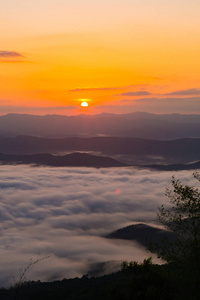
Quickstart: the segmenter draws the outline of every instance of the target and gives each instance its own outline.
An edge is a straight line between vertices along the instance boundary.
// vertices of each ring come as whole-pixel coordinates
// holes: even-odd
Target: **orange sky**
[[[53,113],[71,115],[82,113],[88,113],[92,114],[104,112],[117,113],[124,113],[138,111],[145,111],[155,113],[200,113],[200,61],[199,57],[200,49],[200,5],[199,0],[161,0],[114,0],[101,1],[89,0],[76,0],[72,1],[62,0],[8,0],[1,5],[0,18],[0,25],[1,31],[0,42],[0,114],[13,113],[48,114]],[[80,107],[82,99],[88,99],[89,107],[84,109]]]

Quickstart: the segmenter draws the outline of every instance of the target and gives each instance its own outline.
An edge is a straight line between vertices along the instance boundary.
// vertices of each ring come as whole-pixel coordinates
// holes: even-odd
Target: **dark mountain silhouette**
[[[174,233],[154,227],[141,223],[142,224],[137,224],[128,226],[117,230],[107,235],[107,238],[115,239],[134,240],[147,247],[150,241],[155,242],[159,242],[164,238],[162,237],[167,237],[168,239],[173,240],[177,237]]]
[[[166,140],[167,139],[174,139],[190,137],[196,138],[200,138],[200,115],[191,115],[169,114],[158,115],[140,112],[134,112],[136,113],[124,114],[108,114],[90,115],[68,116],[54,115],[38,116],[23,114],[11,114],[0,116],[0,135],[6,136],[29,135],[43,137],[56,137],[83,136],[87,137],[96,136],[108,136],[131,137]]]
[[[165,162],[166,164],[179,163],[188,163],[200,160],[200,139],[184,139],[165,141],[149,140],[134,138],[106,137],[81,138],[75,137],[56,139],[41,138],[29,136],[20,136],[16,137],[0,137],[0,153],[9,154],[25,154],[48,153],[56,154],[78,151],[84,152],[88,151],[95,152],[98,156],[98,152],[107,156],[125,156],[123,157],[129,156],[133,157],[131,164],[138,164],[137,160],[139,157],[141,162],[148,158],[148,161],[141,163],[144,164],[151,164],[160,160]],[[122,160],[123,161],[129,163],[125,160]],[[121,159],[116,157],[118,159],[121,161]]]
[[[0,164],[34,164],[38,165],[59,166],[74,166],[97,167],[123,167],[129,165],[124,163],[108,157],[100,156],[93,155],[85,153],[75,153],[77,152],[62,156],[54,155],[48,153],[44,153],[28,155],[20,155],[4,154],[0,154]],[[164,171],[192,170],[200,169],[200,161],[192,164],[187,164],[161,165],[157,164],[149,165],[132,165],[140,168],[147,168]]]
[[[59,166],[73,166],[78,167],[76,166],[83,167],[81,166],[88,167],[119,167],[126,166],[125,164],[117,161],[111,158],[91,155],[86,153],[73,153],[68,155],[62,156],[57,156],[46,153],[42,153],[44,154],[24,155],[14,155],[0,154],[0,162],[3,164],[34,164],[38,165]]]

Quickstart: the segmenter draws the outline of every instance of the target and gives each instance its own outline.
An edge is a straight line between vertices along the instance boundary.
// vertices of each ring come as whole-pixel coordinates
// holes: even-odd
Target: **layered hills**
[[[110,156],[117,160],[121,161],[125,163],[134,165],[139,164],[145,165],[146,164],[160,163],[171,164],[177,163],[182,164],[194,162],[200,160],[200,139],[195,139],[189,138],[166,141],[132,138],[108,137],[78,138],[80,137],[60,138],[54,139],[29,136],[20,136],[16,137],[0,137],[0,153],[7,154],[37,154],[41,153],[62,154],[68,154],[72,152],[92,152],[90,154]]]
[[[41,116],[11,114],[0,116],[0,153],[12,155],[23,155],[23,163],[31,159],[31,163],[53,165],[106,166],[121,165],[144,166],[150,168],[161,170],[173,170],[192,169],[199,168],[200,154],[200,115],[181,115],[177,114],[159,115],[137,112],[139,113],[121,114],[119,115],[111,114],[68,116],[53,115]],[[90,155],[90,163],[88,157],[84,158],[85,163],[77,162],[72,155],[73,152],[83,152]],[[20,161],[22,158],[9,157],[10,161]],[[116,162],[105,162],[105,157],[109,157]],[[25,155],[34,155],[36,154],[40,155],[36,157],[25,157]],[[71,154],[70,161],[66,162],[67,158],[65,156]],[[1,161],[5,162],[8,158],[2,156]],[[98,163],[104,159],[104,163]]]

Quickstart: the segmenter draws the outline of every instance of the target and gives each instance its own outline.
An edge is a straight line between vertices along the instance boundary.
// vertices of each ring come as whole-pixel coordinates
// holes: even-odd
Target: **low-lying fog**
[[[105,169],[83,168],[58,168],[22,166],[0,166],[0,234],[0,257],[1,263],[0,286],[9,286],[19,279],[20,269],[25,267],[30,261],[48,256],[50,257],[32,266],[26,276],[26,280],[41,280],[46,281],[81,276],[96,267],[95,263],[108,262],[109,271],[116,270],[116,265],[113,261],[132,260],[142,261],[146,257],[152,255],[135,242],[119,240],[110,240],[102,237],[112,231],[134,223],[143,222],[154,224],[156,217],[157,207],[164,203],[168,203],[168,198],[165,197],[165,188],[170,186],[170,181],[173,174],[187,184],[195,185],[191,171],[171,172],[152,172],[148,170],[139,170],[132,168],[115,168]]]

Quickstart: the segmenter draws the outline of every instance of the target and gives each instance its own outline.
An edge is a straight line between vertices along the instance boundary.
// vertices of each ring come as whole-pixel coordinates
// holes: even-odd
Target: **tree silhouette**
[[[165,226],[167,230],[175,233],[176,237],[173,241],[165,237],[163,239],[160,243],[150,243],[149,248],[150,252],[156,253],[159,258],[161,258],[175,266],[175,272],[178,277],[178,281],[182,283],[182,290],[186,284],[189,289],[191,294],[193,289],[193,295],[196,295],[192,299],[199,299],[200,291],[199,283],[200,285],[200,193],[198,188],[182,184],[181,180],[176,180],[173,175],[171,182],[172,184],[172,189],[166,189],[166,196],[170,198],[171,207],[166,209],[163,204],[159,209],[157,216],[159,222]],[[200,176],[197,172],[192,175],[200,182]]]

